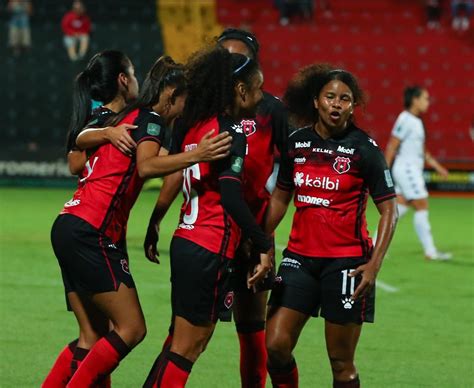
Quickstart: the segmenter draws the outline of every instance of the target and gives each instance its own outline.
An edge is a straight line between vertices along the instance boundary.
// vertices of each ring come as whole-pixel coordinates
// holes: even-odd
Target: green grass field
[[[470,199],[447,199],[433,198],[430,203],[432,224],[436,242],[440,249],[452,251],[455,257],[451,262],[425,262],[413,228],[411,213],[400,221],[391,249],[378,278],[387,287],[378,289],[376,323],[364,326],[356,359],[364,387],[472,387],[474,342],[474,201]],[[0,387],[39,387],[61,348],[78,335],[73,314],[65,311],[63,288],[58,266],[50,245],[49,234],[52,223],[63,204],[70,196],[72,190],[58,189],[1,189],[0,193],[1,317],[1,348]],[[132,269],[149,328],[147,338],[126,358],[113,375],[114,387],[141,387],[166,335],[170,314],[168,245],[177,220],[178,208],[176,204],[163,224],[160,243],[161,265],[152,264],[145,259],[141,247],[147,221],[157,193],[149,191],[143,193],[133,211],[129,224],[129,251]],[[219,324],[207,350],[194,367],[188,387],[239,387],[238,368],[238,344],[233,324]],[[322,321],[314,318],[308,323],[297,347],[296,356],[299,366],[301,387],[331,387],[332,380],[325,350]],[[277,243],[282,246],[286,243],[291,220],[288,216],[277,232]],[[368,215],[370,229],[374,230],[375,210],[371,205]]]

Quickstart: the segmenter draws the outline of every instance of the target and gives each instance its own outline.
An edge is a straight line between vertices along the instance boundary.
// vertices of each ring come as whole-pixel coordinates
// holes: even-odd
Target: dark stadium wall
[[[119,49],[128,54],[134,63],[139,81],[143,79],[147,70],[156,59],[163,54],[163,47],[160,28],[156,19],[155,2],[147,0],[118,0],[84,1],[93,23],[90,48],[86,60],[78,62],[69,62],[63,43],[60,22],[63,15],[68,9],[69,2],[59,2],[55,0],[44,0],[40,2],[34,2],[34,13],[31,19],[32,47],[30,51],[19,57],[13,57],[4,43],[0,47],[0,79],[4,86],[4,92],[0,94],[0,104],[6,108],[0,118],[0,125],[4,146],[9,152],[2,152],[0,159],[0,181],[4,183],[19,183],[22,178],[45,185],[46,179],[59,179],[67,183],[71,180],[66,176],[65,142],[71,107],[72,82],[76,74],[82,70],[90,57],[95,53],[104,49]],[[7,26],[8,15],[4,13],[0,14],[2,25]]]

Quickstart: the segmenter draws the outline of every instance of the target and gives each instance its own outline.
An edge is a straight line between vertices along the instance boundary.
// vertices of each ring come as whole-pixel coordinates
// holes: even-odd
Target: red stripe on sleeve
[[[229,179],[234,180],[240,182],[241,182],[241,179],[238,178],[233,176],[222,176],[218,178],[220,179],[219,180],[225,179]]]

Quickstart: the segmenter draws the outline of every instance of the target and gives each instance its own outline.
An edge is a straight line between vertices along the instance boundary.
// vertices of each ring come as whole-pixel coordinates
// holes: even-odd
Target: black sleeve
[[[138,115],[133,124],[138,127],[130,132],[131,136],[138,146],[138,144],[144,141],[154,141],[159,143],[160,145],[164,144],[167,129],[161,117],[157,114],[153,112],[149,111],[141,110]]]
[[[230,154],[227,158],[218,163],[219,186],[221,195],[221,202],[224,209],[233,219],[241,229],[244,236],[251,239],[256,249],[260,252],[265,253],[272,247],[272,243],[271,239],[267,237],[261,228],[256,222],[248,206],[243,197],[242,188],[242,182],[241,178],[243,169],[247,143],[246,138],[240,125],[222,125],[220,122],[220,132],[227,130],[233,138]]]
[[[284,148],[281,153],[280,166],[279,170],[276,184],[279,189],[286,191],[291,191],[294,189],[293,174],[293,159],[291,156],[291,152],[290,148],[292,143],[291,139],[288,139]]]
[[[367,143],[361,148],[362,154],[362,160],[361,169],[362,177],[368,188],[371,196],[376,204],[395,197],[395,192],[394,185],[389,168],[386,163],[384,156],[378,147],[374,143],[372,139],[368,138]]]
[[[188,129],[181,120],[176,121],[173,129],[170,134],[169,139],[168,148],[164,147],[169,151],[170,154],[176,154],[182,152],[181,148]]]
[[[97,108],[99,109],[94,110],[90,118],[85,127],[78,131],[73,133],[71,132],[68,133],[67,148],[67,152],[73,151],[80,150],[76,144],[76,140],[79,135],[83,130],[91,128],[101,128],[106,126],[105,124],[109,118],[115,115],[114,112],[107,109]]]
[[[238,225],[241,228],[243,236],[251,239],[256,250],[261,253],[266,253],[271,249],[272,245],[271,239],[267,237],[261,228],[256,222],[245,201],[244,202],[240,181],[225,178],[219,180],[219,185],[220,189],[222,206]]]
[[[171,128],[167,127],[165,131],[164,140],[163,138],[162,148],[166,149],[169,153],[172,145],[172,138],[174,130]]]

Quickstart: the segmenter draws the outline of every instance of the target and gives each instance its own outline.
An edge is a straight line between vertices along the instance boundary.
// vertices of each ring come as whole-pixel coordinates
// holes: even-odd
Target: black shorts
[[[252,293],[266,291],[272,289],[273,284],[275,277],[275,264],[272,268],[267,274],[266,277],[253,288],[249,289],[247,286],[247,280],[249,272],[252,272],[256,265],[260,263],[260,253],[256,250],[251,248],[251,243],[241,241],[241,243],[237,249],[234,258],[231,263],[232,267],[232,272],[231,283],[233,290],[237,293]],[[250,244],[247,246],[244,244]]]
[[[367,259],[355,258],[327,258],[317,259],[304,257],[285,250],[268,304],[272,306],[286,307],[315,317],[319,315],[329,321],[340,324],[370,322],[374,322],[375,294],[375,287],[370,294],[355,301],[351,301],[351,296],[361,280],[361,275],[354,278],[348,276],[351,270],[367,262]]]
[[[171,291],[173,314],[184,318],[195,325],[199,325],[211,323],[216,323],[218,319],[224,321],[230,321],[234,294],[230,287],[230,260],[217,254],[213,253],[189,240],[178,237],[173,237],[170,248],[172,293]]]
[[[51,235],[52,245],[60,266],[66,293],[72,292],[85,293],[98,293],[118,290],[120,284],[124,283],[128,288],[136,288],[129,270],[129,262],[125,244],[115,244],[106,236],[102,234],[90,224],[78,217],[67,214],[57,216],[52,228]]]

